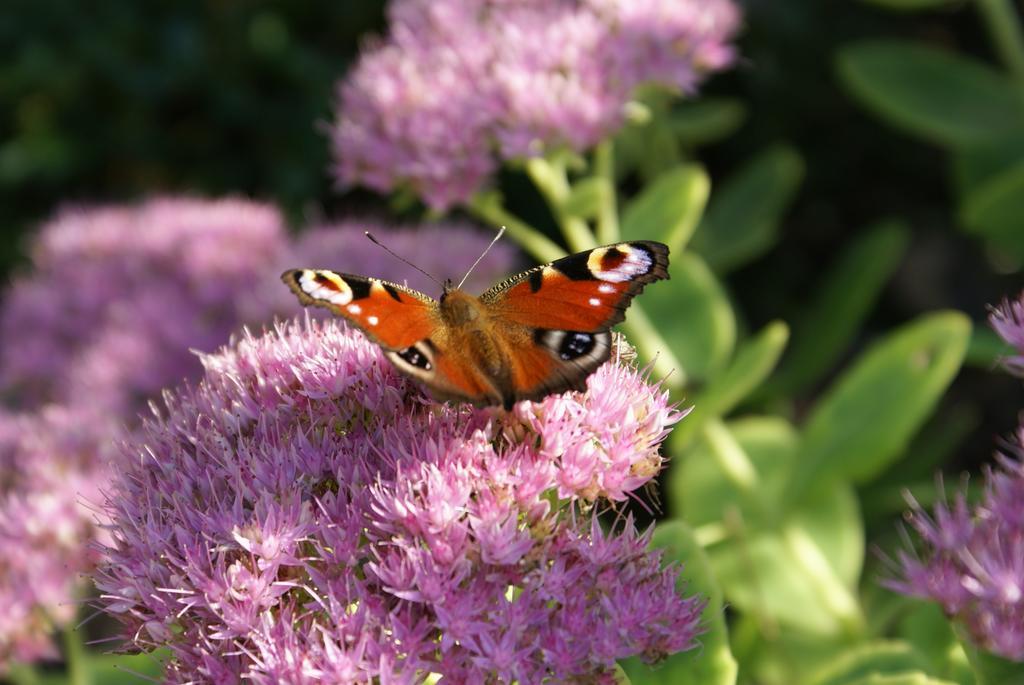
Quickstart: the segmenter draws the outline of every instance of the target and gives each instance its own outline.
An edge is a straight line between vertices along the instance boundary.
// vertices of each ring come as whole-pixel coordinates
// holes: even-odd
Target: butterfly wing
[[[509,355],[513,385],[517,399],[531,399],[555,392],[583,387],[586,377],[611,355],[610,328],[623,320],[630,302],[650,282],[668,278],[668,247],[654,241],[634,241],[601,247],[575,254],[519,274],[487,291],[480,299],[498,328],[514,339]]]
[[[323,307],[344,318],[363,332],[369,339],[390,351],[401,351],[409,349],[419,342],[430,337],[432,331],[438,324],[436,301],[423,294],[399,285],[381,280],[317,269],[298,269],[286,271],[281,278],[298,297],[302,304]]]
[[[607,330],[623,320],[630,301],[650,282],[668,278],[668,247],[655,241],[635,241],[601,247],[575,254],[521,273],[490,289],[479,298],[503,318],[533,327],[569,331],[592,332]]]
[[[460,361],[462,357],[454,351],[453,341],[438,312],[438,303],[428,296],[400,285],[376,279],[315,269],[299,269],[285,272],[281,278],[299,298],[303,304],[323,307],[344,318],[384,349],[384,353],[397,369],[425,383],[438,398],[477,402],[490,402],[494,391],[482,375]]]
[[[526,345],[516,348],[510,358],[510,377],[513,390],[504,401],[507,407],[519,400],[537,400],[551,394],[572,390],[583,390],[588,376],[610,356],[611,346],[611,332],[602,330],[593,334],[536,329],[541,332]],[[561,351],[563,334],[573,336],[576,346],[574,353],[568,354]]]

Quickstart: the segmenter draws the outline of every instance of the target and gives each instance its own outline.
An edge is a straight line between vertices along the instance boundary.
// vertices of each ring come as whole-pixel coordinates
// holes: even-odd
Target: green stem
[[[598,242],[585,220],[575,217],[567,217],[562,218],[560,223],[568,244],[572,252],[578,252],[588,250],[598,246]]]
[[[618,221],[616,189],[614,174],[614,147],[611,139],[607,139],[599,143],[594,153],[594,167],[595,175],[605,180],[607,189],[597,217],[596,236],[597,242],[603,245],[615,243],[619,240],[620,234]]]
[[[561,209],[572,192],[564,162],[546,158],[535,157],[527,160],[525,166],[527,173],[546,200],[561,229],[572,252],[577,252],[597,247],[598,243],[586,222],[578,217],[569,216]]]
[[[652,372],[655,379],[664,379],[664,385],[675,394],[682,390],[686,383],[686,376],[681,363],[672,353],[669,347],[646,314],[639,302],[634,302],[630,308],[628,317],[620,326],[630,344],[635,347],[641,360],[652,363]]]
[[[728,531],[728,537],[734,540],[741,570],[744,574],[743,580],[753,593],[753,605],[750,612],[760,640],[771,642],[779,638],[779,625],[768,609],[759,568],[752,558],[748,530],[741,511],[736,504],[728,504],[723,511],[722,520]]]
[[[995,49],[1006,66],[1016,80],[1024,83],[1024,39],[1022,35],[1020,19],[1009,0],[977,0],[977,4],[983,20],[994,44]]]
[[[686,420],[698,419],[704,422],[697,429],[704,440],[714,461],[730,483],[749,506],[748,513],[764,525],[770,525],[779,518],[773,502],[764,495],[764,488],[758,472],[750,457],[723,420],[716,417],[692,416]]]
[[[694,529],[694,536],[700,546],[705,549],[723,542],[729,539],[729,530],[724,523],[718,522],[712,522],[700,526]]]
[[[86,664],[86,656],[81,631],[72,628],[68,628],[63,631],[63,639],[65,651],[67,674],[67,682],[71,685],[91,685],[91,680]]]
[[[851,637],[863,635],[866,622],[855,597],[836,575],[829,562],[813,539],[801,527],[787,526],[782,529],[782,539],[799,567],[792,571],[804,578],[816,595],[821,605],[827,609],[838,621],[846,635]]]
[[[753,493],[758,485],[759,479],[758,474],[749,457],[729,430],[720,419],[714,418],[708,420],[703,427],[703,433],[712,455],[730,482],[741,492],[747,494]]]
[[[474,195],[466,206],[467,210],[478,218],[497,228],[504,226],[509,236],[525,250],[541,262],[550,262],[566,255],[562,248],[528,224],[506,210],[495,193]]]

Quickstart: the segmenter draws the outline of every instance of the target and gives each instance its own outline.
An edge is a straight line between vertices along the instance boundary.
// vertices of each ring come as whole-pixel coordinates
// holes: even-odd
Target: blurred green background
[[[345,0],[333,3],[155,1],[93,3],[11,0],[0,13],[0,183],[1,268],[8,269],[19,259],[19,238],[63,203],[124,201],[160,191],[209,195],[242,194],[279,203],[296,223],[308,212],[337,204],[327,172],[329,157],[321,127],[331,118],[334,83],[355,57],[363,35],[383,26],[383,4]]]
[[[216,2],[76,2],[8,0],[0,17],[0,255],[0,272],[6,277],[24,261],[25,236],[58,207],[69,203],[121,202],[154,193],[239,194],[278,203],[296,228],[320,217],[389,209],[388,200],[364,191],[339,192],[332,183],[325,124],[331,120],[335,85],[371,34],[384,26],[384,3],[347,0],[318,4],[224,0]],[[700,95],[724,104],[736,122],[720,122],[730,133],[699,148],[714,182],[742,167],[755,151],[783,142],[802,157],[803,181],[781,220],[781,240],[764,255],[730,274],[728,286],[749,331],[773,319],[795,320],[813,295],[823,266],[832,262],[874,221],[895,215],[911,226],[910,248],[858,337],[866,340],[929,309],[959,308],[977,321],[986,316],[984,306],[1020,289],[1019,264],[958,228],[947,153],[885,123],[856,102],[836,71],[837,50],[865,38],[899,37],[996,63],[977,14],[956,2],[922,13],[899,13],[863,2],[746,1],[738,67],[707,82]],[[964,467],[988,459],[993,436],[1008,430],[1020,405],[1017,384],[981,365],[962,372],[946,404],[968,398],[977,426],[961,457]],[[531,186],[512,175],[501,180],[511,205],[536,225],[551,225]]]

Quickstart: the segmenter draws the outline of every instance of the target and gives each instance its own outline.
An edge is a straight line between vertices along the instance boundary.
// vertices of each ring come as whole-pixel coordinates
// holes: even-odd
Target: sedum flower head
[[[990,323],[999,335],[1010,345],[1014,348],[1016,353],[1003,360],[1006,367],[1011,373],[1020,376],[1024,376],[1024,292],[1015,300],[1006,299],[1001,305],[992,309],[990,316]]]
[[[170,647],[168,678],[174,681],[253,682],[423,682],[432,672],[455,682],[528,681],[610,678],[615,660],[638,653],[651,661],[694,645],[701,602],[675,593],[676,568],[664,568],[629,518],[605,532],[592,512],[597,497],[624,498],[651,479],[659,466],[658,445],[680,414],[668,405],[666,394],[629,367],[607,363],[592,376],[588,391],[521,403],[510,413],[430,403],[386,362],[378,348],[334,320],[322,323],[307,318],[202,358],[206,375],[196,388],[165,395],[166,408],[125,451],[121,473],[107,500],[111,540],[97,581],[106,610],[124,623],[124,634],[133,648]]]
[[[1014,456],[1000,454],[998,467],[987,474],[985,491],[981,503],[972,507],[967,504],[964,492],[957,492],[952,502],[940,502],[930,514],[911,498],[912,510],[906,518],[920,537],[919,549],[900,553],[898,561],[899,577],[886,583],[896,591],[937,601],[948,614],[962,623],[980,647],[1009,659],[1024,661],[1024,460],[1024,430],[1022,426],[1013,449]]]
[[[405,266],[368,242],[362,232],[369,227],[383,240],[416,260],[414,232],[375,223],[348,223],[311,231],[290,242],[275,208],[248,201],[159,198],[133,206],[64,210],[43,228],[31,248],[32,270],[16,277],[0,308],[0,400],[7,400],[11,411],[0,410],[0,659],[27,661],[55,655],[48,632],[72,619],[82,577],[97,562],[89,543],[102,535],[95,522],[100,490],[111,478],[108,460],[115,442],[126,439],[138,423],[137,415],[162,389],[201,376],[202,367],[193,349],[213,351],[246,323],[258,325],[299,309],[294,297],[280,286],[278,273],[296,265],[326,266],[403,280]],[[425,264],[440,277],[459,276],[488,244],[488,236],[458,224],[446,224],[427,231],[427,240],[445,240],[447,263]],[[508,246],[497,246],[478,268],[477,278],[494,278],[510,271],[512,256]]]
[[[539,155],[553,149],[585,150],[615,132],[622,123],[629,99],[638,85],[650,82],[691,93],[706,74],[729,65],[734,55],[728,42],[737,29],[739,14],[731,0],[394,0],[389,8],[390,32],[387,39],[370,47],[340,86],[339,117],[333,133],[337,175],[345,183],[359,183],[384,192],[407,183],[431,206],[441,209],[466,200],[485,183],[503,160]]]

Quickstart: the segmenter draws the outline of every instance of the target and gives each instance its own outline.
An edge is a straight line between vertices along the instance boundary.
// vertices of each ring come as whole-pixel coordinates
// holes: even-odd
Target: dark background
[[[338,192],[328,174],[329,157],[324,125],[331,120],[335,85],[371,33],[384,30],[383,3],[352,0],[318,3],[224,0],[213,2],[108,0],[102,3],[8,0],[0,14],[0,225],[0,278],[25,264],[25,236],[63,204],[124,201],[155,193],[238,194],[277,203],[295,227],[312,218],[388,208],[387,200],[363,191]],[[810,0],[746,1],[746,26],[739,40],[741,64],[707,83],[704,93],[740,98],[748,107],[746,122],[734,137],[700,151],[713,179],[727,175],[755,152],[778,140],[795,145],[807,163],[804,183],[783,224],[783,239],[767,256],[729,277],[728,286],[751,328],[775,318],[790,319],[806,299],[822,270],[864,226],[887,215],[904,218],[914,230],[908,255],[858,340],[851,341],[851,357],[875,335],[931,309],[954,307],[981,322],[986,306],[1020,290],[1020,274],[997,274],[982,245],[957,231],[943,153],[879,122],[845,95],[834,74],[835,48],[859,37],[902,36],[994,61],[976,16],[968,5],[930,13],[895,14],[865,3]],[[1017,381],[977,367],[963,371],[946,404],[969,404],[981,423],[960,459],[964,467],[988,458],[995,436],[1012,430],[1021,401]],[[512,183],[510,205],[529,215],[537,213],[536,199],[522,183]]]

